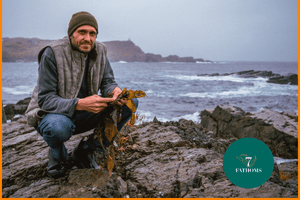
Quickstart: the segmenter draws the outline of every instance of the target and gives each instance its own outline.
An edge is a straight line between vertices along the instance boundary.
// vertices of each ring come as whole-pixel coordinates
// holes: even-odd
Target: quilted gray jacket
[[[64,39],[57,40],[51,43],[41,50],[38,56],[39,68],[39,75],[37,83],[32,94],[32,98],[26,111],[27,123],[36,128],[43,117],[48,113],[62,114],[71,118],[75,110],[75,107],[78,101],[78,95],[82,88],[83,78],[86,70],[86,78],[85,85],[87,89],[86,94],[88,96],[99,93],[100,90],[103,96],[107,96],[108,93],[111,93],[114,88],[118,86],[114,79],[113,73],[107,58],[107,49],[105,45],[99,42],[95,42],[95,48],[88,54],[89,60],[88,65],[88,69],[86,69],[86,59],[83,53],[72,49],[68,36],[63,38]],[[52,57],[47,57],[47,50],[49,53],[49,46],[53,52],[52,53]]]

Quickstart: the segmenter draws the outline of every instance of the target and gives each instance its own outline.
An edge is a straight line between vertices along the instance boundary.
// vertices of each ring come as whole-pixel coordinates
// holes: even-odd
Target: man
[[[65,169],[64,163],[69,159],[67,151],[64,142],[69,140],[72,135],[81,133],[92,129],[96,127],[101,115],[101,111],[107,107],[108,103],[116,100],[118,96],[122,91],[118,86],[114,79],[114,75],[107,57],[107,49],[105,45],[96,41],[98,30],[98,25],[96,19],[89,12],[78,12],[73,15],[69,23],[68,32],[68,37],[55,41],[51,43],[41,50],[38,56],[39,70],[38,82],[33,92],[31,101],[26,112],[27,120],[28,124],[35,127],[49,146],[49,160],[47,168],[48,174],[53,177],[58,177],[64,175]],[[78,160],[75,155],[85,153],[85,149],[101,150],[102,146],[90,135],[87,141],[82,141],[72,154],[74,160]],[[117,103],[122,107],[121,120],[117,126],[118,132],[131,117],[132,113],[130,109],[126,106],[127,100],[123,99]],[[107,98],[110,93],[114,94],[112,98]],[[133,99],[137,108],[138,101]],[[100,90],[101,96],[98,95]]]

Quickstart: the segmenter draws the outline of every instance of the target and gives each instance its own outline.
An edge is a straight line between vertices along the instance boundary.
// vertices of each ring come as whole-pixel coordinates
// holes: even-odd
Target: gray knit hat
[[[98,35],[98,26],[97,21],[94,16],[87,12],[83,11],[79,12],[78,12],[72,15],[72,17],[69,23],[68,32],[68,36],[70,37],[77,28],[83,25],[88,25],[93,26],[96,30]]]

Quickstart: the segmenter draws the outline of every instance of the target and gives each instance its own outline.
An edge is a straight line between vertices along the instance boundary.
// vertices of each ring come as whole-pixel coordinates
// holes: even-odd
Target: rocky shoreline
[[[238,77],[247,78],[259,78],[257,77],[269,78],[267,82],[269,83],[282,84],[298,85],[298,74],[292,74],[282,75],[274,73],[271,71],[260,71],[249,70],[245,71],[242,71],[238,72],[221,74],[217,73],[209,74],[201,74],[196,76],[222,76],[237,75]]]
[[[9,123],[2,124],[2,197],[19,198],[27,198],[34,197],[71,198],[75,197],[94,198],[107,197],[134,198],[183,197],[187,198],[216,197],[241,198],[245,197],[254,198],[267,198],[271,197],[298,198],[298,161],[275,164],[273,172],[269,180],[260,187],[249,189],[237,187],[228,180],[223,170],[223,157],[228,146],[239,138],[248,137],[253,137],[264,141],[270,148],[275,157],[298,159],[298,116],[292,112],[279,113],[272,110],[266,110],[256,113],[245,113],[242,109],[229,105],[220,105],[215,108],[203,110],[200,115],[202,123],[196,123],[189,120],[180,119],[179,121],[161,122],[155,118],[150,122],[145,122],[133,127],[125,126],[120,133],[124,137],[128,136],[129,140],[123,144],[124,151],[117,151],[112,176],[109,176],[106,170],[86,169],[69,170],[65,177],[54,179],[47,177],[45,168],[48,161],[47,155],[48,149],[47,145],[34,128],[28,126],[22,113]],[[70,154],[80,140],[93,132],[89,131],[73,137],[65,144]]]

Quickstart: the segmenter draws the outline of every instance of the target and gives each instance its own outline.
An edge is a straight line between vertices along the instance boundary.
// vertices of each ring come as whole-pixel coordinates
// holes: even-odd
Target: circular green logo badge
[[[274,159],[272,153],[267,145],[261,141],[257,139],[253,138],[243,138],[236,141],[229,146],[224,155],[223,164],[223,168],[226,175],[231,182],[237,186],[244,188],[254,188],[260,186],[266,182],[270,177],[273,171],[274,165]]]

